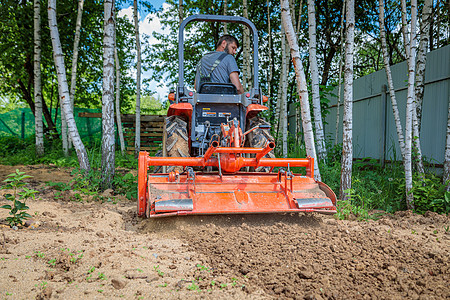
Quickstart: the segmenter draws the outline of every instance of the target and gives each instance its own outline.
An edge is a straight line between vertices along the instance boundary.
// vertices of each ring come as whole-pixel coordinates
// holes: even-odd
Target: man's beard
[[[224,51],[228,54],[230,54],[229,43],[227,43]]]

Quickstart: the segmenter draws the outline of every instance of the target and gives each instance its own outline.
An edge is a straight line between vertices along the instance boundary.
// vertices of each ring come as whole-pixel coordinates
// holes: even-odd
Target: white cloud
[[[139,27],[141,42],[143,39],[143,35],[147,35],[150,37],[148,40],[150,46],[157,43],[159,41],[152,36],[154,32],[166,34],[170,32],[168,28],[162,30],[162,25],[159,19],[156,14],[149,14],[143,18],[142,21],[139,21]],[[150,90],[156,92],[156,97],[160,96],[162,98],[169,94],[169,89],[163,81],[162,87],[158,87],[159,83],[152,80],[149,84]],[[134,24],[133,15],[133,7],[132,6],[123,9],[118,12],[118,17],[127,17],[132,24]],[[144,79],[150,77],[151,71],[149,72],[142,72],[142,78]],[[162,3],[163,10],[169,9],[169,5],[166,3]],[[136,70],[130,70],[134,77],[136,76]],[[138,19],[141,20],[139,13],[138,15]]]

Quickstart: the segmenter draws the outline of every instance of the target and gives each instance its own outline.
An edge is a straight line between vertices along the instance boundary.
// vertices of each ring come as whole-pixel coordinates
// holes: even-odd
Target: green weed
[[[4,195],[7,200],[12,202],[12,205],[8,204],[0,207],[1,208],[9,210],[9,215],[12,216],[5,218],[11,227],[19,225],[23,225],[23,223],[26,219],[31,218],[31,215],[26,212],[29,208],[26,204],[26,200],[30,198],[35,199],[35,195],[38,191],[31,189],[25,187],[26,183],[22,180],[33,177],[25,174],[25,172],[21,172],[16,168],[16,172],[8,175],[7,178],[2,182],[6,182],[6,185],[2,186],[1,189],[12,189],[14,194],[8,194],[10,193]],[[18,192],[21,187],[22,191]]]
[[[164,276],[164,272],[161,271],[159,267],[159,264],[158,266],[154,266],[154,270],[157,272],[160,277],[163,277]]]
[[[97,279],[102,280],[106,280],[107,279],[105,275],[103,273],[99,272],[98,275]]]
[[[196,265],[199,270],[202,271],[204,270],[210,272],[211,270],[211,268],[209,268],[203,265],[199,264]]]
[[[192,291],[196,291],[200,290],[199,286],[193,281],[190,285],[187,286],[187,289]]]
[[[49,265],[54,267],[55,265],[56,267],[56,259],[52,259],[48,261],[48,263]]]

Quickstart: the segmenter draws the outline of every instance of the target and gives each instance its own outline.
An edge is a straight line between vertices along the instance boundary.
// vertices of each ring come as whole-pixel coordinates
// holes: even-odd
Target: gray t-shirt
[[[198,91],[200,83],[200,70],[204,77],[210,74],[211,82],[224,83],[231,83],[229,75],[233,72],[240,72],[235,59],[231,54],[227,54],[211,73],[211,69],[216,61],[224,52],[218,51],[213,51],[203,56],[197,66],[196,79],[196,84],[195,89]]]

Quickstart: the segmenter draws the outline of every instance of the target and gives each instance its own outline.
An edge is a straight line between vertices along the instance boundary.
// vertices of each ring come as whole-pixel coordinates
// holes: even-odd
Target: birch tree
[[[407,29],[406,16],[406,0],[401,0],[402,14],[402,31],[405,48],[406,58],[407,56],[408,69],[410,63],[414,63],[413,70],[415,72],[416,64],[416,33],[411,31],[416,29],[416,24],[412,25],[413,17],[412,11],[414,5],[415,9],[414,23],[417,19],[417,1],[415,2],[416,4],[411,3],[411,26],[410,37],[408,37]],[[412,97],[412,128],[411,130],[413,135],[412,140],[412,149],[416,150],[413,153],[411,149],[411,156],[414,154],[414,161],[416,165],[417,170],[419,174],[419,178],[423,181],[424,177],[424,169],[421,148],[420,138],[420,134],[419,130],[420,126],[417,115],[416,104],[416,99],[414,87],[414,78],[410,80],[412,80],[413,84],[413,91],[410,97]],[[410,60],[410,55],[414,55],[414,61]],[[414,41],[410,40],[414,36]],[[408,71],[408,76],[411,75]],[[414,42],[414,48],[412,43]],[[408,81],[408,86],[410,84]],[[409,89],[408,94],[409,96]]]
[[[324,132],[322,119],[320,102],[319,81],[319,76],[317,60],[316,45],[316,26],[315,5],[314,0],[307,0],[308,8],[308,22],[309,44],[309,58],[311,74],[311,78],[313,110],[314,117],[315,137],[317,147],[317,151],[318,157],[321,161],[325,160],[327,155],[325,144]]]
[[[355,15],[354,12],[354,0],[348,0],[346,3],[346,26],[345,57],[344,80],[344,100],[343,127],[343,148],[341,168],[340,200],[346,200],[350,198],[349,191],[351,187],[353,151],[352,138],[352,118],[353,96],[353,62],[354,40]]]
[[[114,56],[116,71],[116,106],[115,104],[116,110],[116,117],[117,129],[118,131],[122,157],[125,153],[125,143],[124,139],[122,123],[121,119],[120,98],[120,63],[118,55],[116,37],[117,37],[117,33],[116,22],[114,22]]]
[[[243,42],[243,60],[244,64],[243,81],[243,86],[244,90],[250,89],[251,87],[251,75],[250,46],[250,31],[248,27],[244,25]],[[243,17],[248,19],[248,5],[247,0],[243,0]]]
[[[343,63],[344,43],[342,42],[344,39],[344,18],[345,14],[346,2],[347,1],[343,0],[342,10],[341,14],[340,31],[340,40],[341,42],[339,59],[338,88],[337,114],[336,118],[335,135],[335,145],[337,145],[338,141],[338,135],[340,120],[340,113],[341,91],[342,73]]]
[[[41,24],[40,11],[40,0],[34,0],[34,90],[35,112],[35,132],[36,152],[37,156],[42,156],[44,153],[43,124],[42,109],[42,101],[41,74],[41,41],[40,28]]]
[[[181,24],[183,20],[184,10],[183,0],[179,0],[179,5],[178,9],[179,17],[179,24]]]
[[[280,109],[280,120],[281,124],[282,142],[282,153],[283,157],[287,157],[288,148],[288,144],[287,140],[288,136],[287,124],[288,114],[287,116],[288,111],[287,102],[288,86],[289,64],[289,46],[286,40],[286,36],[283,36],[284,44],[284,48],[282,53],[284,53],[284,57],[282,70],[284,70],[285,74],[282,83],[282,88],[283,92],[282,93],[283,97],[281,98]]]
[[[308,97],[308,92],[306,82],[306,78],[300,56],[299,48],[290,13],[288,0],[281,0],[281,12],[283,27],[285,30],[290,49],[291,55],[296,77],[297,89],[299,96],[299,100],[301,107],[302,121],[305,140],[305,146],[308,156],[314,157],[314,170],[315,168],[314,176],[317,181],[321,178],[316,157],[316,153],[310,111]]]
[[[450,191],[450,102],[449,100],[448,117],[447,125],[446,138],[446,145],[445,150],[444,165],[443,184],[446,185],[446,191]]]
[[[73,51],[72,64],[71,79],[70,90],[71,102],[72,110],[74,107],[74,102],[76,86],[77,65],[78,57],[78,53],[80,37],[81,22],[83,10],[84,2],[84,0],[79,0],[78,3],[78,9],[77,14],[75,34]],[[71,141],[69,138],[68,143],[68,147],[71,148]]]
[[[52,42],[55,64],[58,80],[58,84],[59,96],[62,110],[64,111],[63,115],[67,121],[70,136],[73,142],[81,169],[86,172],[90,171],[90,166],[86,150],[78,132],[73,114],[67,80],[64,61],[64,56],[62,50],[57,24],[56,11],[56,0],[48,0],[48,15],[49,25]]]
[[[405,161],[405,146],[402,125],[400,119],[398,107],[396,99],[395,89],[393,83],[392,75],[389,62],[390,58],[387,49],[386,36],[385,32],[384,11],[384,0],[379,0],[379,11],[380,33],[381,43],[384,65],[386,73],[388,86],[391,102],[397,133],[399,145],[403,161]]]
[[[224,4],[223,15],[226,16],[227,16],[228,5],[227,0],[224,0]],[[224,23],[224,34],[228,34],[228,30],[227,23]],[[270,19],[270,16],[269,17]]]
[[[405,181],[406,199],[407,209],[414,209],[414,199],[412,191],[412,164],[411,160],[412,152],[412,146],[413,114],[415,109],[414,104],[414,90],[415,68],[415,57],[416,51],[415,34],[416,28],[415,28],[417,13],[417,0],[411,0],[411,25],[408,54],[408,86],[407,93],[406,114],[405,137],[405,160],[404,164],[405,172]],[[406,15],[406,8],[405,0],[402,0],[402,9],[405,9],[402,13],[402,15]]]
[[[417,119],[418,125],[418,131],[420,132],[421,125],[422,105],[423,98],[424,92],[424,88],[426,60],[426,53],[427,53],[430,34],[430,28],[432,17],[433,0],[425,0],[424,5],[422,11],[422,16],[420,26],[420,40],[418,48],[417,56],[416,75],[416,84],[415,88],[416,102]]]
[[[139,32],[138,13],[137,8],[138,10],[137,0],[133,0],[134,12],[134,16],[135,36],[136,40],[137,60],[137,77],[136,81],[137,85],[136,90],[136,107],[135,142],[135,157],[137,158],[139,154],[140,148],[140,133],[141,125],[140,116],[141,112],[140,105],[140,97],[141,75],[141,52]]]
[[[102,106],[102,173],[103,189],[112,188],[112,183],[115,171],[115,149],[114,126],[114,33],[115,35],[114,28],[114,0],[104,0],[104,23],[103,46],[103,83]]]

